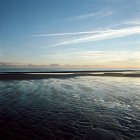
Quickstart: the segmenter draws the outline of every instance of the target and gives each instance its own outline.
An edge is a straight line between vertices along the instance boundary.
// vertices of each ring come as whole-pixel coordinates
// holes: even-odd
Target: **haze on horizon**
[[[77,66],[81,67],[83,66],[99,68],[140,68],[140,0],[69,0],[0,0],[0,65],[4,64],[15,65],[50,65],[55,64],[66,67],[69,66],[73,67]]]

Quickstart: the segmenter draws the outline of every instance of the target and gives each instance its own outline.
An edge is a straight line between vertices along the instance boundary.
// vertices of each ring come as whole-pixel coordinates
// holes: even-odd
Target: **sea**
[[[97,71],[112,70],[140,70],[140,69],[136,68],[131,69],[127,69],[121,68],[123,69],[119,69],[113,68],[115,69],[111,68],[113,69],[107,68],[23,68],[17,67],[19,68],[15,67],[1,66],[0,67],[0,72],[53,72],[68,71]]]
[[[115,77],[105,76],[107,77],[99,76],[78,76],[71,78],[53,78],[34,80],[10,80],[4,81],[0,80],[0,137],[5,139],[26,140],[97,140],[105,140],[105,137],[108,137],[108,140],[140,140],[140,77]],[[94,70],[92,69],[21,69],[14,68],[10,69],[1,69],[0,72],[40,72],[57,71]],[[109,139],[109,135],[111,135],[112,139]]]

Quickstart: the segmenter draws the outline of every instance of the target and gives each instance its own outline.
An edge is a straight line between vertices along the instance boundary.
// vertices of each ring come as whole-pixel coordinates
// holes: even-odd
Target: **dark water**
[[[0,81],[0,136],[9,139],[16,139],[20,140],[23,139],[27,140],[30,139],[39,140],[43,139],[50,140],[96,140],[96,137],[94,129],[99,128],[112,132],[116,135],[120,137],[119,139],[123,138],[126,139],[133,139],[138,140],[140,137],[140,78],[114,77],[75,77],[77,78],[55,79],[56,78],[41,80],[33,80],[11,81]]]
[[[124,69],[108,69],[106,68],[107,69],[103,68],[105,69],[101,68],[100,69],[96,68],[20,68],[14,67],[2,66],[4,67],[0,66],[0,72],[48,72],[63,71],[87,71],[102,70],[126,70]],[[140,69],[126,69],[129,70],[140,70]]]
[[[93,70],[97,70],[99,69],[87,68],[23,68],[9,67],[0,67],[0,72],[48,72],[63,71],[88,71]]]

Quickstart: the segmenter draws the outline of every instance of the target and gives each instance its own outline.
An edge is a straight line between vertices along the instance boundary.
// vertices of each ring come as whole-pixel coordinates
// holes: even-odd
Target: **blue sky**
[[[0,0],[0,63],[17,64],[25,64],[46,65],[55,64],[66,65],[66,64],[79,66],[84,65],[95,67],[101,66],[102,67],[140,67],[140,0]]]

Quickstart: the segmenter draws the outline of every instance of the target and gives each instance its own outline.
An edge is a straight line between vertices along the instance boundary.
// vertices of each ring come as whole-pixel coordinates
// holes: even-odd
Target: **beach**
[[[138,70],[109,70],[111,71],[105,70],[107,71],[103,70],[105,71],[63,71],[47,72],[1,72],[0,75],[0,80],[23,80],[38,79],[55,78],[70,78],[80,76],[105,76],[122,77],[140,77],[140,71]]]
[[[0,140],[140,140],[140,0],[0,0],[0,79]]]
[[[50,72],[46,73],[32,72],[23,73],[19,72],[13,73],[0,73],[0,111],[1,109],[0,118],[0,136],[6,139],[15,139],[30,140],[28,139],[43,140],[92,140],[139,140],[140,134],[140,93],[139,95],[140,87],[139,71],[103,71],[78,72],[80,71],[72,72]]]

